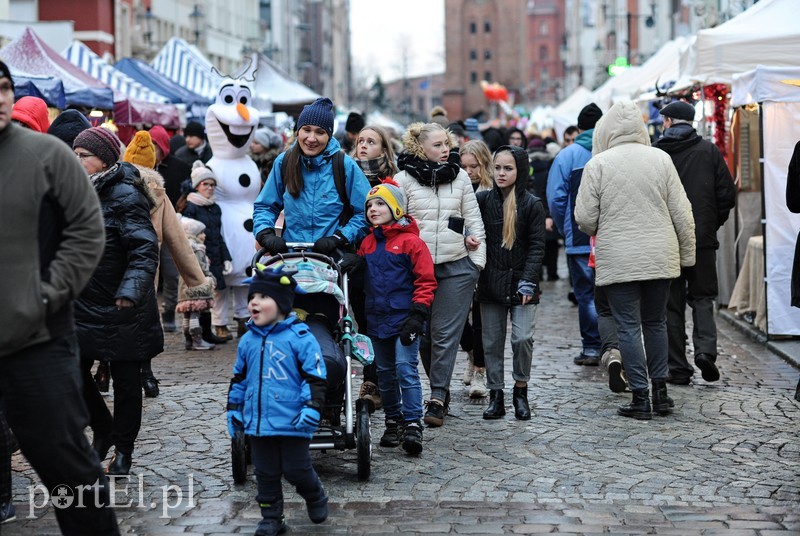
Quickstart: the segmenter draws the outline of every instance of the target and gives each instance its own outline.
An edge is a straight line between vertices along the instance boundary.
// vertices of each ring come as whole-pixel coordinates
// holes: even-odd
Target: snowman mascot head
[[[259,119],[259,112],[251,106],[253,98],[250,82],[242,78],[224,77],[215,102],[209,107],[206,116],[206,130],[209,142],[214,156],[223,159],[233,159],[247,157],[249,146],[255,135]]]

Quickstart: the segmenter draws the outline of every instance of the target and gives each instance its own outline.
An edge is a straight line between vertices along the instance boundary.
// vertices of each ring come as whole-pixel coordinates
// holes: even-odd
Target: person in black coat
[[[786,200],[787,208],[793,213],[800,213],[800,141],[795,146],[791,160],[788,168],[786,192]],[[791,279],[791,305],[795,307],[800,307],[800,233],[798,233],[794,255]],[[795,391],[795,400],[800,401],[800,380]]]
[[[538,287],[545,240],[545,211],[542,201],[527,191],[529,180],[529,162],[526,150],[520,147],[501,146],[494,155],[494,189],[478,193],[477,198],[486,232],[487,263],[479,278],[476,300],[481,304],[482,333],[487,377],[487,386],[490,390],[490,403],[483,415],[484,419],[498,419],[505,414],[503,387],[503,365],[507,316],[511,313],[512,323],[511,343],[513,354],[513,403],[516,419],[529,420],[531,415],[527,399],[527,384],[529,380],[532,355],[535,312],[539,297]]]
[[[691,205],[695,223],[696,245],[696,265],[681,269],[681,276],[672,281],[667,309],[669,383],[687,385],[695,371],[686,358],[685,308],[687,303],[692,308],[693,328],[694,360],[706,382],[719,380],[719,372],[715,364],[717,356],[717,337],[714,306],[718,293],[716,265],[717,231],[725,222],[736,202],[736,188],[723,156],[714,144],[701,138],[692,125],[695,109],[689,103],[676,101],[660,110],[664,119],[665,135],[654,145],[669,154],[677,170]]]
[[[150,218],[150,210],[154,202],[145,183],[131,164],[119,163],[120,145],[116,135],[102,128],[96,127],[81,132],[74,142],[74,150],[88,174],[99,199],[105,226],[105,244],[102,258],[88,283],[75,303],[75,315],[84,381],[84,399],[90,414],[90,424],[94,433],[93,447],[102,461],[113,443],[116,447],[116,452],[106,471],[110,475],[129,475],[134,444],[140,428],[142,412],[141,364],[163,351],[164,338],[159,319],[155,291],[153,283],[158,263],[158,240]],[[94,360],[109,360],[114,389],[114,413],[113,418],[90,374]]]
[[[528,144],[528,152],[531,169],[531,177],[528,187],[528,192],[541,199],[546,199],[547,183],[550,169],[555,155],[547,151],[545,141],[534,137]],[[558,262],[559,240],[560,236],[550,215],[548,204],[543,202],[545,213],[545,247],[542,265],[546,268],[548,281],[559,280],[557,268]]]
[[[197,122],[189,122],[184,130],[184,145],[175,151],[174,155],[190,166],[197,160],[201,160],[203,163],[207,163],[213,156],[211,148],[207,140],[203,125]]]

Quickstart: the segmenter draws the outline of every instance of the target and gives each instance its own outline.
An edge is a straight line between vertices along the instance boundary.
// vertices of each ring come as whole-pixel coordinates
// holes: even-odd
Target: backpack
[[[338,151],[331,157],[331,162],[333,166],[333,172],[336,189],[343,206],[342,211],[339,216],[339,225],[344,226],[350,219],[353,215],[354,211],[350,204],[346,188],[346,182],[344,164],[344,151]],[[284,177],[288,165],[285,155],[281,163],[281,176]]]

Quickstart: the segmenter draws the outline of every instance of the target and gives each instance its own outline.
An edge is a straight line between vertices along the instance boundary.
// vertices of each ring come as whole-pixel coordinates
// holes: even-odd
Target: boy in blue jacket
[[[263,515],[254,534],[261,536],[281,534],[287,530],[283,515],[282,474],[306,501],[309,518],[315,523],[322,523],[328,516],[328,498],[312,465],[309,453],[310,441],[319,424],[326,391],[326,370],[319,345],[307,326],[291,312],[297,283],[289,273],[279,269],[271,270],[255,270],[248,290],[248,310],[251,316],[247,332],[240,340],[228,397],[227,416],[229,432],[233,438],[237,429],[243,429],[250,442],[258,492],[256,497]]]

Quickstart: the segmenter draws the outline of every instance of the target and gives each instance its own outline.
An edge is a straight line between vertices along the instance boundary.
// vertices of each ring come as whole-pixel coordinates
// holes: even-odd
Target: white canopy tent
[[[796,120],[800,113],[800,67],[775,67],[758,65],[755,69],[738,75],[732,75],[732,106],[758,104],[761,117],[761,136],[763,171],[762,194],[766,288],[767,335],[800,335],[800,310],[790,306],[790,284],[795,242],[800,224],[800,215],[790,213],[787,208],[785,195],[788,165],[796,143],[800,138],[800,123]]]
[[[581,85],[568,97],[551,111],[554,128],[559,140],[563,139],[563,133],[569,126],[577,124],[577,118],[581,110],[592,101],[592,92],[586,87]]]
[[[242,75],[248,79],[255,79],[253,83],[254,97],[254,106],[262,112],[271,112],[274,107],[291,108],[310,103],[321,96],[300,82],[296,80],[283,70],[279,65],[263,54],[256,52],[251,55],[250,63],[246,66]]]

